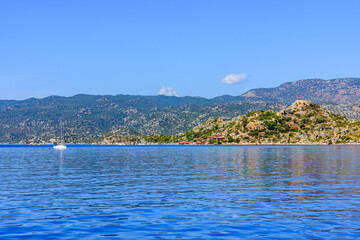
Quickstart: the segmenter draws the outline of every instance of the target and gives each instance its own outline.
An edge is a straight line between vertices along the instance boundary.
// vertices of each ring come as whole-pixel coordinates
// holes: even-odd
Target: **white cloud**
[[[222,83],[225,84],[240,84],[245,82],[246,80],[246,75],[245,73],[235,74],[232,73],[232,74],[227,75],[223,80],[222,78]]]
[[[160,95],[169,96],[174,96],[178,97],[179,96],[175,90],[171,87],[161,86],[163,87],[159,90],[158,94]]]

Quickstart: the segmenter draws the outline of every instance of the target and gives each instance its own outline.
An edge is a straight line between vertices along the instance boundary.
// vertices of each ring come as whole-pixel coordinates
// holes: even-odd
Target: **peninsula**
[[[256,112],[252,112],[227,120],[221,117],[211,119],[184,133],[173,136],[168,135],[158,136],[142,136],[139,140],[148,143],[156,143],[161,144],[168,143],[191,144],[233,144],[231,145],[240,144],[355,144],[360,142],[360,122],[352,120],[324,109],[310,101],[297,100],[287,108],[276,112],[271,110]],[[114,136],[104,138],[103,143],[107,144],[116,143]]]

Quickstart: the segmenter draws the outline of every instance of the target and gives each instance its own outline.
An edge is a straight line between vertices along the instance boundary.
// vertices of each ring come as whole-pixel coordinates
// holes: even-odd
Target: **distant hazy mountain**
[[[19,102],[21,101],[13,100],[0,100],[0,110],[8,107],[18,103]]]
[[[251,99],[264,101],[266,102],[270,101],[281,102],[289,104],[299,99],[296,95],[300,95],[300,99],[307,100],[314,102],[322,102],[345,103],[360,103],[360,78],[340,78],[338,79],[329,80],[317,79],[305,79],[286,83],[274,88],[260,88],[251,90],[241,95],[243,97],[251,101]]]
[[[61,119],[64,123],[66,140],[70,142],[91,142],[102,134],[123,129],[139,134],[167,134],[183,132],[212,117],[231,117],[251,111],[255,111],[272,108],[279,109],[282,105],[262,103],[253,104],[245,103],[241,104],[235,103],[220,104],[221,100],[213,100],[197,97],[139,96],[120,95],[112,96],[77,95],[72,97],[51,96],[43,99],[31,99],[15,102],[0,110],[0,142],[17,142],[27,140],[37,143],[46,142],[51,138],[59,134],[59,124]]]

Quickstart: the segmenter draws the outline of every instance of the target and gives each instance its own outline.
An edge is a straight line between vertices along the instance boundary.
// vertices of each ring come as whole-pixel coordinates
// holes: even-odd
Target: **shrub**
[[[246,117],[249,117],[254,115],[256,113],[254,112],[248,112],[246,115]]]
[[[326,120],[326,118],[322,116],[319,116],[315,118],[315,123],[318,124],[324,123]]]
[[[249,131],[248,135],[250,136],[254,136],[254,137],[259,135],[259,132],[255,130],[251,130],[253,131]]]
[[[301,119],[300,123],[303,124],[305,124],[309,122],[311,120],[308,118],[305,118]]]
[[[274,112],[270,111],[264,111],[266,112],[261,112],[261,115],[259,117],[260,120],[269,120],[275,118],[279,118]]]
[[[277,123],[274,121],[268,121],[270,122],[265,122],[266,126],[267,129],[271,131],[271,130],[275,130],[277,127]]]

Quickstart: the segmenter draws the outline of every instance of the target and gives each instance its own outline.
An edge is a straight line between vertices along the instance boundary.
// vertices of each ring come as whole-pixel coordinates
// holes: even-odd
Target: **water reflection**
[[[358,234],[357,223],[359,219],[359,176],[360,164],[358,160],[359,150],[357,146],[285,147],[254,147],[233,148],[221,147],[207,148],[203,147],[145,148],[69,148],[64,152],[56,152],[51,149],[1,149],[0,160],[0,217],[3,221],[0,225],[0,237],[29,237],[34,235],[40,238],[44,236],[51,238],[86,238],[95,239],[112,236],[126,239],[167,238],[206,238],[283,238],[309,239],[334,238],[356,238]]]

